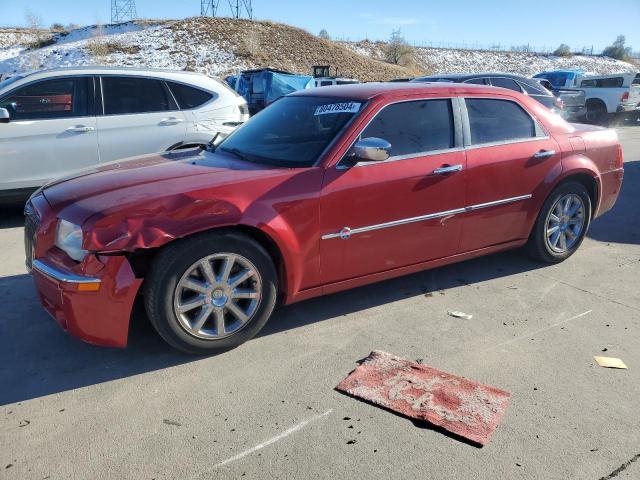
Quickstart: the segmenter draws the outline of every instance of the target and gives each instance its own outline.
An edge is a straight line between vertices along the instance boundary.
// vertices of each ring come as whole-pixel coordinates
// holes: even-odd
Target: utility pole
[[[111,0],[111,23],[119,23],[127,21],[137,19],[137,14],[135,0]]]

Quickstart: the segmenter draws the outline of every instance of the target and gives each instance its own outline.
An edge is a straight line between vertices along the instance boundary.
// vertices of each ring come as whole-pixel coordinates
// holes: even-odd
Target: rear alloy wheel
[[[573,194],[568,194],[559,198],[549,211],[546,221],[546,240],[548,248],[557,253],[565,253],[571,249],[581,236],[585,221],[585,215],[586,209],[584,203],[579,195]]]
[[[586,188],[579,182],[568,182],[556,188],[544,203],[528,242],[528,248],[533,257],[548,263],[557,263],[563,261],[574,253],[583,241],[591,219],[591,200]]]
[[[237,346],[255,336],[268,320],[276,304],[277,283],[275,267],[270,257],[263,247],[252,239],[236,232],[227,231],[207,233],[177,241],[162,250],[155,260],[145,281],[145,303],[150,320],[160,335],[172,346],[188,353],[203,354],[220,352]]]

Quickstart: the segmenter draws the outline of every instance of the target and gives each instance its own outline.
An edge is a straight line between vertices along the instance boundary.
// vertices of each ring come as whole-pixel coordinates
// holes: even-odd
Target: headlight
[[[73,259],[77,261],[82,261],[88,252],[82,249],[82,231],[81,227],[65,220],[61,219],[58,224],[56,233],[55,244],[57,247],[64,251]]]

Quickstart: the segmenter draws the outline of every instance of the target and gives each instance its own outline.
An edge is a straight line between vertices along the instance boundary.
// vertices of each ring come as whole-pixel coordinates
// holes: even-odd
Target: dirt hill
[[[183,69],[199,71],[221,76],[243,69],[267,66],[310,75],[312,65],[330,65],[332,73],[337,69],[340,75],[353,77],[363,81],[383,80],[414,75],[419,73],[360,54],[342,44],[322,39],[302,29],[268,21],[252,21],[239,19],[197,17],[176,21],[139,21],[113,25],[84,27],[65,33],[52,35],[51,45],[33,49],[33,37],[29,35],[17,35],[12,31],[5,34],[0,29],[0,72],[8,75],[31,69],[71,65],[105,64]]]
[[[602,74],[638,70],[637,66],[604,57],[594,56],[577,56],[566,58],[528,53],[419,48],[414,49],[414,68],[406,68],[383,62],[386,45],[382,42],[363,42],[352,43],[324,40],[302,29],[274,22],[195,17],[183,20],[163,21],[146,20],[110,25],[84,27],[61,33],[55,33],[22,29],[0,29],[0,77],[30,70],[62,66],[97,65],[137,66],[199,71],[222,77],[240,70],[267,66],[310,75],[312,65],[330,65],[332,73],[337,69],[339,74],[364,81],[383,80],[435,72],[460,72],[499,71],[531,75],[545,70],[575,68]]]

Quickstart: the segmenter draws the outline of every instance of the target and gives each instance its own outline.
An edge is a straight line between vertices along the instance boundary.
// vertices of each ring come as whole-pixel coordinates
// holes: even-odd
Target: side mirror
[[[386,140],[374,137],[370,137],[357,141],[353,147],[353,154],[359,161],[372,162],[383,161],[389,158],[392,145]]]
[[[0,108],[0,123],[8,123],[10,120],[10,115],[8,110],[4,108]]]

